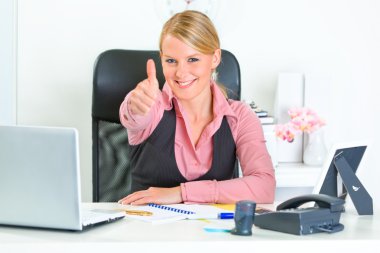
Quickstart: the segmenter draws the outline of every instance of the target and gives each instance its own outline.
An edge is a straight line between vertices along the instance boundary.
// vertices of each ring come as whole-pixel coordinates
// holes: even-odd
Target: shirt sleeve
[[[274,199],[276,183],[273,165],[269,154],[267,150],[261,124],[254,112],[247,106],[241,103],[235,110],[238,119],[236,124],[230,124],[232,132],[235,132],[235,139],[237,155],[242,170],[243,176],[239,178],[222,181],[211,180],[190,182],[181,184],[182,196],[184,202],[212,203],[234,203],[240,200],[251,200],[257,203],[273,203]]]
[[[121,124],[127,129],[128,133],[128,140],[131,145],[136,145],[141,143],[148,138],[157,126],[161,119],[163,115],[164,109],[162,101],[162,96],[161,91],[156,101],[147,115],[142,116],[133,114],[129,107],[129,101],[130,93],[128,93],[121,105],[119,109],[119,115]]]

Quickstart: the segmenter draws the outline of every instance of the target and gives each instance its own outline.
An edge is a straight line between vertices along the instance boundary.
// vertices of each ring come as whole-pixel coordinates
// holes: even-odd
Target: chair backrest
[[[146,60],[151,59],[155,60],[157,71],[157,77],[161,89],[165,81],[162,70],[159,51],[127,50],[114,49],[103,52],[99,55],[95,63],[93,81],[92,110],[92,138],[93,142],[92,146],[93,164],[93,202],[105,202],[116,201],[130,193],[131,182],[129,156],[129,148],[127,130],[120,124],[119,115],[119,108],[127,93],[135,88],[136,84],[147,78],[146,69]],[[217,69],[218,75],[218,83],[222,84],[227,90],[228,96],[230,99],[240,100],[240,69],[238,61],[233,54],[226,50],[222,50],[222,60]]]

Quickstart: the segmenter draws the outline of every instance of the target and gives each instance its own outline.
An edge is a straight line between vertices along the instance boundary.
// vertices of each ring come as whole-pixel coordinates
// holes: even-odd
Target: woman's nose
[[[177,65],[176,74],[176,76],[180,79],[186,76],[187,74],[187,68],[185,64],[181,63]]]

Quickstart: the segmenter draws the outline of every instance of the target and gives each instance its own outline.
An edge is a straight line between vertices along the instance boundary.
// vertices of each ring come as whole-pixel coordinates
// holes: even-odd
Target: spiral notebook
[[[219,213],[226,212],[226,210],[215,206],[210,205],[192,204],[179,204],[167,205],[150,204],[142,206],[136,206],[126,205],[122,206],[122,209],[131,211],[131,210],[151,212],[151,216],[132,215],[127,213],[126,216],[128,219],[132,219],[150,222],[155,224],[166,223],[180,220],[189,219],[217,219]]]

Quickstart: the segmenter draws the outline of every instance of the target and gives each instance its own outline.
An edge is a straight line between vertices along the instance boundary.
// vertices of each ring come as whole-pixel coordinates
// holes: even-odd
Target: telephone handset
[[[277,206],[277,211],[265,212],[260,214],[256,214],[254,224],[259,227],[272,230],[299,235],[314,234],[312,233],[324,232],[333,233],[343,230],[344,226],[339,223],[340,216],[344,209],[344,205],[345,201],[342,199],[323,194],[309,194],[307,195],[299,196],[286,201]],[[315,202],[316,206],[311,207],[301,208],[300,206],[309,202]]]
[[[306,203],[311,202],[315,202],[318,207],[323,208],[328,208],[333,212],[344,211],[344,205],[345,201],[342,199],[323,194],[308,194],[310,195],[306,195],[295,197],[284,202],[277,206],[276,210],[292,209],[297,208]]]

